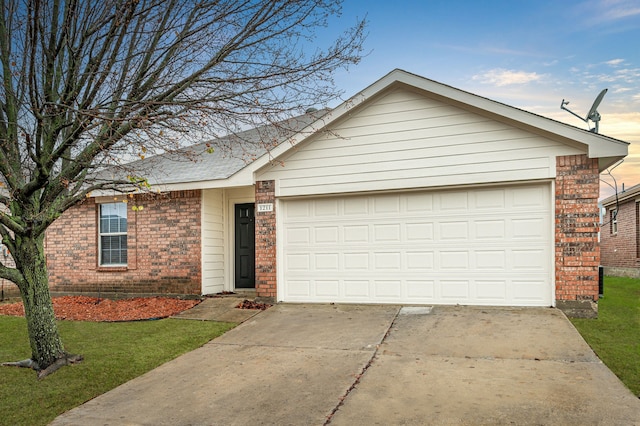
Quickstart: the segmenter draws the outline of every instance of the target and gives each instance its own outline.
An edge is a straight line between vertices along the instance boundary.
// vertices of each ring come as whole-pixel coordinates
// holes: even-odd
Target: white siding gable
[[[546,179],[555,177],[555,158],[560,155],[583,154],[586,150],[567,145],[503,123],[401,87],[385,93],[356,108],[346,118],[334,122],[328,131],[312,136],[257,173],[257,180],[277,180],[277,196],[306,195],[409,188],[423,188],[453,185]]]
[[[223,196],[223,189],[210,189],[202,191],[202,294],[209,294],[222,292],[224,288],[225,271],[224,258],[225,251]]]

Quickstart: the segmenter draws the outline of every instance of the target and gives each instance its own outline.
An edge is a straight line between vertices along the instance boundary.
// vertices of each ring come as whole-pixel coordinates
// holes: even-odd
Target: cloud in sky
[[[607,135],[629,142],[640,143],[640,136],[638,133],[638,126],[640,122],[640,112],[635,112],[622,113],[612,113],[603,118],[603,122],[601,122],[601,126],[603,126]]]
[[[590,0],[579,5],[580,10],[590,17],[585,21],[589,25],[600,25],[613,23],[640,15],[640,7],[637,0]]]
[[[541,81],[545,75],[534,72],[531,72],[512,70],[497,68],[498,69],[493,69],[481,74],[474,75],[471,79],[487,84],[491,84],[499,87],[513,85],[521,85],[536,81]]]
[[[616,71],[615,74],[617,77],[631,83],[631,82],[635,82],[636,80],[640,79],[640,68],[628,68],[626,69],[621,69]]]
[[[624,61],[624,59],[621,59],[620,58],[611,60],[605,62],[607,65],[614,66],[614,67],[619,65],[623,63]]]
[[[622,19],[638,15],[640,15],[640,8],[636,0],[603,0],[599,2],[601,10],[603,14],[602,18],[609,21],[614,20]]]

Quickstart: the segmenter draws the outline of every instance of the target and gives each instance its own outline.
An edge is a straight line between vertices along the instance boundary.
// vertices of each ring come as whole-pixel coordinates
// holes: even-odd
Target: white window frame
[[[611,219],[610,217],[611,223],[611,233],[615,235],[616,234],[618,233],[618,225],[617,218],[618,210],[616,209],[612,209],[611,212]]]
[[[98,213],[98,261],[99,266],[107,268],[112,267],[126,267],[128,263],[104,263],[102,256],[102,243],[103,237],[128,236],[128,231],[110,232],[103,232],[102,225],[102,210],[104,206],[110,206],[117,205],[122,208],[124,212],[124,216],[127,221],[127,231],[128,229],[128,223],[127,204],[123,202],[115,202],[111,203],[100,203]],[[127,244],[126,248],[127,252],[127,261],[128,259],[128,237],[126,240]]]

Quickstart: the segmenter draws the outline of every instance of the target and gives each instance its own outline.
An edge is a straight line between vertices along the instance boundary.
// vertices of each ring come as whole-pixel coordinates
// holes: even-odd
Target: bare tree
[[[317,31],[324,31],[331,17],[340,13],[341,0],[104,0],[99,2],[72,0],[0,0],[0,55],[2,79],[0,105],[0,235],[13,256],[15,267],[0,263],[0,276],[17,284],[25,309],[32,354],[29,360],[8,364],[33,367],[41,377],[65,364],[82,358],[66,354],[54,320],[43,244],[45,232],[56,218],[92,191],[140,183],[137,178],[118,180],[99,178],[101,169],[120,165],[126,159],[155,150],[174,150],[190,140],[188,135],[238,130],[249,125],[279,121],[312,105],[322,105],[339,95],[332,83],[332,72],[359,61],[364,37],[364,21],[358,21],[333,38],[327,46],[318,46]]]

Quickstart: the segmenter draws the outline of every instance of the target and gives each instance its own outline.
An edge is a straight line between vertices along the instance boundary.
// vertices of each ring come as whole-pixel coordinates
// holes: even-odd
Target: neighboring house
[[[640,184],[627,189],[620,193],[604,199],[601,203],[605,209],[601,231],[601,264],[606,275],[640,277],[640,212],[639,208],[640,196]]]
[[[282,135],[269,153],[251,143],[228,144],[235,153],[220,149],[196,162],[185,162],[161,156],[142,161],[139,166],[162,195],[138,195],[134,201],[145,208],[136,212],[118,195],[91,198],[63,215],[47,233],[47,253],[53,291],[206,294],[254,288],[257,296],[288,302],[451,304],[526,306],[592,305],[598,296],[598,216],[599,172],[627,155],[628,144],[512,107],[396,69],[332,111],[312,113],[295,119],[301,131]],[[244,141],[263,136],[251,131],[242,135]]]

